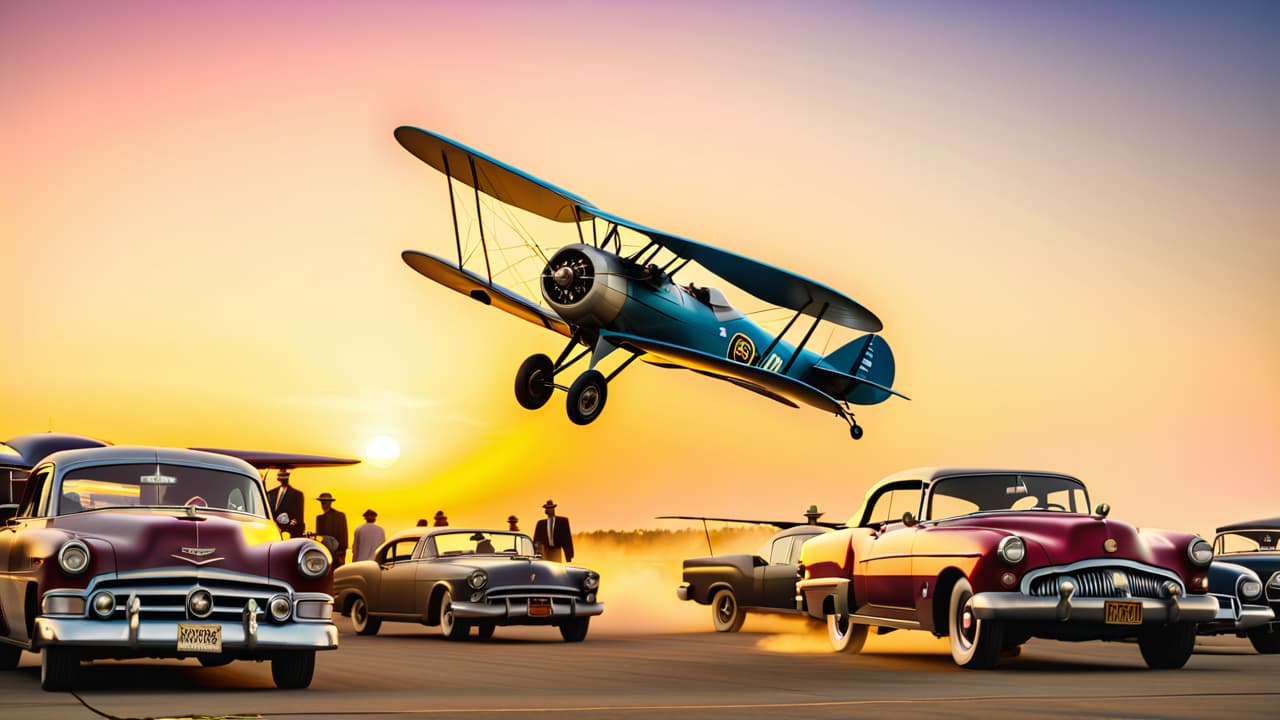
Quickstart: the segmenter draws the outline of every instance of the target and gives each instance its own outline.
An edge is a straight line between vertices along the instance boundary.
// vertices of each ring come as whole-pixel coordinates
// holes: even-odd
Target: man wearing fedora
[[[332,508],[335,499],[329,492],[323,492],[317,498],[323,512],[315,517],[315,534],[320,542],[326,545],[333,557],[332,567],[336,568],[344,564],[348,545],[348,533],[347,520],[345,514]]]
[[[352,562],[372,559],[376,551],[385,541],[385,530],[376,524],[377,512],[368,508],[363,514],[366,523],[359,526],[354,532],[354,537],[352,547]]]
[[[282,468],[277,471],[279,486],[267,492],[267,499],[273,515],[278,526],[283,533],[289,533],[289,537],[304,537],[306,532],[304,517],[304,498],[302,493],[290,485],[290,468]]]
[[[573,545],[570,526],[568,518],[557,516],[555,512],[556,505],[551,499],[543,505],[547,518],[537,522],[533,538],[535,549],[544,559],[559,562],[571,562],[574,555]]]

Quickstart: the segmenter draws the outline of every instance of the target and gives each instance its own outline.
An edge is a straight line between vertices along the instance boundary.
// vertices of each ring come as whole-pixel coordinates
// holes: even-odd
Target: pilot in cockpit
[[[682,287],[696,299],[710,307],[711,301],[710,291],[709,288],[696,286],[692,281],[690,283]]]

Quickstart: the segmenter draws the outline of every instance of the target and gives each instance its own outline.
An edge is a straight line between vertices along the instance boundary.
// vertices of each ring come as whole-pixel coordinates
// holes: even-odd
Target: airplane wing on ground
[[[331,467],[353,465],[362,462],[357,459],[280,452],[213,448],[190,448],[194,450],[221,454],[242,459],[260,470],[273,469],[291,469],[307,467]]]
[[[836,529],[846,527],[840,523],[796,521],[759,520],[749,519],[708,517],[696,516],[657,516],[657,519],[673,519],[726,522],[734,523],[770,525],[784,530],[799,526],[812,525]]]
[[[439,257],[423,252],[409,250],[402,252],[402,259],[413,269],[427,278],[487,305],[491,305],[510,314],[568,337],[572,337],[572,330],[564,320],[502,286],[491,284],[481,277]]]
[[[835,398],[799,380],[771,371],[731,361],[724,358],[688,348],[630,334],[602,331],[599,337],[621,348],[649,355],[659,364],[681,367],[732,382],[794,407],[802,403],[848,419],[848,412]]]

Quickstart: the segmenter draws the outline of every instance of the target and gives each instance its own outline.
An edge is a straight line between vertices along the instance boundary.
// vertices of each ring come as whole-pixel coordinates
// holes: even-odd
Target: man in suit
[[[559,562],[571,562],[574,554],[571,532],[568,518],[557,516],[555,512],[556,505],[551,499],[543,505],[547,518],[537,522],[533,537],[535,549],[544,559]]]
[[[333,556],[333,568],[337,568],[344,564],[348,545],[348,535],[347,520],[345,514],[332,508],[335,499],[328,491],[319,495],[317,499],[321,505],[322,513],[316,516],[315,527],[316,538],[330,550]]]
[[[267,495],[270,511],[281,531],[287,533],[292,537],[302,537],[305,533],[304,508],[305,501],[301,492],[290,486],[290,472],[288,468],[278,469],[277,476],[279,486],[269,491]]]

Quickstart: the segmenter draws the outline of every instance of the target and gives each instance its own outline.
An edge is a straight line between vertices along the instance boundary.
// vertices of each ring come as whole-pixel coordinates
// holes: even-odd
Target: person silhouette
[[[571,562],[574,555],[572,536],[568,517],[558,517],[555,512],[556,505],[551,499],[542,505],[547,517],[537,523],[533,537],[535,549],[544,559],[559,562]]]

